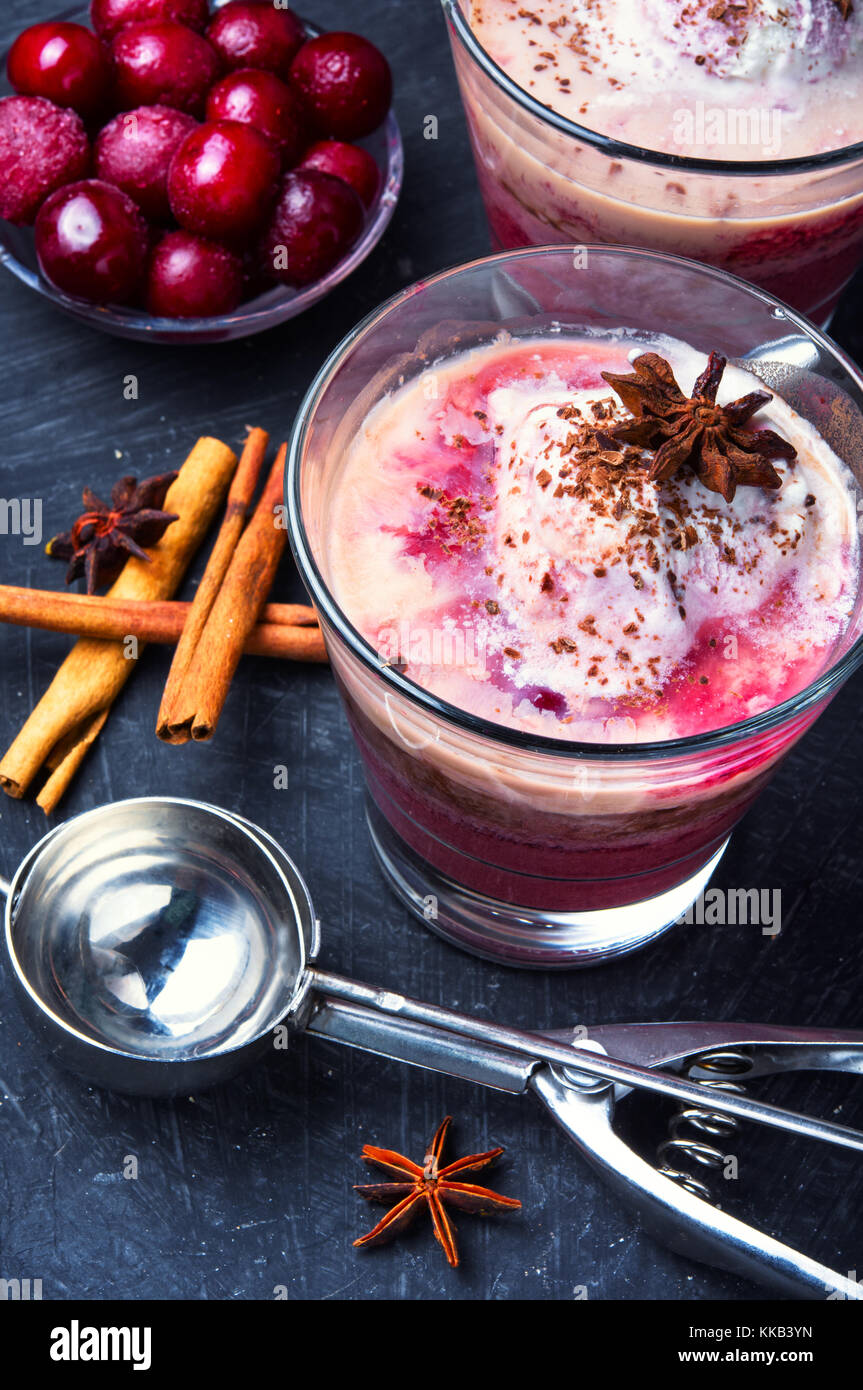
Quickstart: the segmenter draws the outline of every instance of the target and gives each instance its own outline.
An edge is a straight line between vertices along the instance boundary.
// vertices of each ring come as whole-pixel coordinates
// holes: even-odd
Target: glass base
[[[406,846],[372,803],[366,810],[371,841],[383,874],[398,898],[429,928],[451,944],[499,964],[538,969],[573,969],[590,967],[632,953],[670,929],[702,893],[726,849],[728,839],[704,867],[686,881],[660,895],[618,908],[580,912],[548,912],[496,900],[466,889],[435,870]]]

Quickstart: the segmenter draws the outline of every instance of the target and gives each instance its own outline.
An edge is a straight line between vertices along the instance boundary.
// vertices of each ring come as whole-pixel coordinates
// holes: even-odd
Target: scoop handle
[[[491,1088],[515,1094],[525,1093],[537,1064],[533,1059],[475,1042],[443,1029],[407,1019],[399,1019],[383,1014],[368,1006],[325,996],[317,996],[314,1009],[306,1025],[307,1032],[356,1049]]]
[[[544,1035],[507,1028],[436,1006],[412,1000],[400,994],[316,970],[312,972],[312,988],[327,998],[369,1007],[381,1015],[420,1024],[472,1041],[483,1049],[498,1049],[531,1059],[536,1066],[546,1061],[580,1076],[654,1092],[701,1107],[704,1103],[704,1086],[665,1072],[625,1062],[589,1047],[554,1042]],[[712,1089],[710,1099],[711,1110],[850,1149],[863,1153],[863,1133],[758,1101],[746,1096]],[[434,1070],[434,1061],[427,1063]]]

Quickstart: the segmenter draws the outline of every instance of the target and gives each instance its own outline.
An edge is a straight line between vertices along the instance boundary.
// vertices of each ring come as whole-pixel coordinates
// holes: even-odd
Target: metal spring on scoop
[[[707,1184],[691,1173],[674,1165],[683,1157],[706,1169],[721,1169],[727,1158],[723,1151],[700,1136],[724,1140],[739,1130],[740,1122],[735,1118],[710,1110],[705,1103],[704,1108],[683,1104],[669,1121],[669,1137],[657,1149],[660,1173],[694,1195],[712,1203],[713,1195]],[[751,1069],[752,1061],[744,1052],[727,1049],[703,1054],[690,1061],[685,1072],[687,1078],[709,1089],[745,1094],[745,1088],[730,1078],[742,1075]],[[694,1074],[700,1071],[711,1073],[707,1078]],[[683,1133],[688,1127],[690,1138]]]

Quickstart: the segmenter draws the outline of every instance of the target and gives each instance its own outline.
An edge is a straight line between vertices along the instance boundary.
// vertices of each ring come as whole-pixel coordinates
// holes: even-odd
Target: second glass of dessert
[[[493,241],[498,248],[584,242],[639,245],[710,262],[760,285],[821,323],[827,323],[843,289],[863,259],[863,5],[841,0],[581,0],[563,6],[555,0],[443,0],[462,97]]]
[[[323,625],[335,675],[366,769],[373,844],[392,887],[431,928],[472,951],[515,965],[587,965],[632,950],[674,923],[704,888],[734,826],[775,768],[863,656],[858,487],[863,471],[863,382],[849,361],[810,326],[764,294],[716,270],[655,253],[596,247],[515,251],[447,272],[404,292],[364,322],[325,365],[299,414],[291,447],[288,492],[294,550]]]

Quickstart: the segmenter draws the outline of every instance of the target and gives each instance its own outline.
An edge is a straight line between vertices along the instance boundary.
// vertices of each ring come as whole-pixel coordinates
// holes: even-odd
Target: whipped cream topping
[[[836,0],[575,0],[564,6],[553,0],[465,0],[470,25],[492,58],[538,100],[579,123],[645,147],[698,155],[711,145],[754,145],[750,158],[784,157],[842,147],[863,138],[860,95],[863,82],[863,6],[857,4],[845,18]],[[719,105],[738,112],[734,129],[686,130],[682,122],[683,108],[699,103],[708,108]],[[754,106],[777,112],[780,129],[769,131],[767,117]],[[717,157],[748,157],[738,150],[725,156],[714,148]]]
[[[805,574],[825,625],[836,632],[848,617],[847,598],[830,563],[848,532],[847,511],[829,508],[811,525],[813,471],[778,461],[783,487],[776,495],[741,487],[730,505],[689,473],[660,484],[650,481],[639,450],[623,451],[622,462],[578,461],[579,426],[610,428],[628,415],[613,397],[552,387],[540,403],[533,388],[500,387],[489,395],[488,421],[499,437],[506,481],[499,489],[494,535],[502,610],[520,613],[519,659],[510,664],[517,685],[547,684],[564,689],[581,676],[607,699],[657,696],[691,649],[694,632],[720,612],[731,612],[744,627],[778,585],[792,574]],[[718,399],[723,404],[754,388],[750,376],[727,370]],[[803,642],[811,632],[811,614],[792,604],[785,620]],[[556,593],[577,606],[573,618],[553,600]],[[696,377],[692,366],[680,372],[687,391]],[[786,421],[787,437],[799,437],[799,430]]]
[[[611,442],[607,432],[628,414],[598,373],[626,371],[631,358],[651,349],[668,359],[685,394],[705,366],[705,355],[666,339],[634,346],[623,336],[572,343],[498,344],[452,360],[381,402],[365,421],[334,491],[328,579],[342,608],[387,662],[398,662],[410,678],[460,707],[497,722],[557,737],[599,742],[671,737],[721,726],[778,703],[816,676],[846,628],[857,592],[858,548],[851,476],[813,428],[777,396],[754,418],[753,426],[774,428],[797,448],[797,460],[774,462],[784,482],[777,492],[741,486],[730,505],[686,469],[662,485],[649,481],[649,453]],[[750,373],[728,366],[717,399],[726,404],[762,386]]]
[[[852,12],[845,20],[835,0],[712,0],[708,3],[688,3],[684,0],[660,0],[649,7],[660,23],[671,25],[670,36],[663,35],[662,45],[721,78],[772,85],[816,82],[860,58],[863,41],[863,28]],[[647,4],[636,7],[646,16]]]

